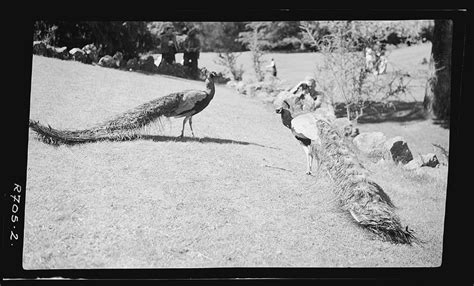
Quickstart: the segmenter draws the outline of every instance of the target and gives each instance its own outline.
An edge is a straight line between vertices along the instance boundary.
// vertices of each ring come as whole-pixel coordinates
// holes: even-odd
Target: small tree
[[[328,22],[331,27],[332,32],[317,38],[313,33],[312,28],[308,23],[303,23],[301,27],[311,39],[317,48],[323,55],[323,65],[318,68],[318,72],[322,75],[317,77],[319,86],[323,88],[333,104],[335,100],[334,95],[340,95],[344,99],[348,120],[356,119],[362,115],[365,101],[363,87],[367,74],[365,70],[365,59],[363,54],[357,51],[359,44],[355,38],[351,36],[349,23],[345,21]],[[358,110],[356,113],[355,118],[351,118],[351,112],[354,108]],[[323,83],[320,79],[324,79]]]
[[[251,51],[252,55],[252,61],[255,73],[258,81],[260,82],[264,80],[265,76],[264,70],[263,66],[264,62],[262,58],[264,53],[263,48],[269,44],[265,37],[267,30],[271,22],[251,22],[246,24],[247,31],[239,33],[239,37],[237,40],[243,44]]]
[[[371,45],[385,36],[384,29],[370,23],[343,21],[320,22],[316,25],[304,21],[301,27],[316,48],[323,56],[323,64],[316,69],[318,85],[334,105],[337,96],[343,99],[346,110],[346,115],[349,120],[355,121],[364,114],[364,110],[377,100],[384,101],[391,97],[407,92],[408,83],[403,80],[408,75],[400,71],[395,71],[388,75],[373,74],[366,69],[364,48]],[[315,26],[320,30],[322,25],[326,26],[330,33],[321,35],[313,31]]]
[[[222,53],[218,53],[216,60],[215,58],[215,63],[224,66],[227,70],[232,76],[233,80],[237,81],[241,81],[244,71],[242,67],[242,65],[238,66],[237,65],[237,59],[241,54],[242,53],[237,53],[226,52]]]

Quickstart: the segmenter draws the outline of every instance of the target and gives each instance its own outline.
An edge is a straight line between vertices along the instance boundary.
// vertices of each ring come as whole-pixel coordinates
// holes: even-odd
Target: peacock
[[[38,134],[39,138],[46,143],[55,145],[64,144],[71,144],[91,142],[106,140],[116,141],[117,140],[129,140],[141,137],[139,130],[143,127],[163,117],[184,118],[180,137],[184,136],[185,123],[188,122],[194,138],[194,132],[192,126],[192,117],[206,108],[214,97],[215,91],[214,80],[216,76],[216,72],[210,72],[207,77],[205,83],[205,90],[186,90],[172,93],[145,103],[135,108],[125,112],[110,120],[104,122],[88,129],[80,130],[60,130],[41,124],[37,121],[29,119],[29,127]]]
[[[395,213],[395,207],[390,198],[377,183],[369,178],[369,172],[358,159],[356,154],[346,140],[344,133],[333,126],[329,120],[315,113],[305,113],[298,115],[293,115],[289,103],[285,100],[276,112],[280,114],[283,125],[290,129],[295,137],[302,145],[307,156],[308,164],[307,174],[311,172],[311,161],[313,157],[318,158],[318,163],[325,166],[334,184],[333,190],[342,209],[350,214],[357,224],[367,229],[386,240],[396,243],[409,244],[422,241],[414,236],[413,231],[407,227],[403,227],[399,218]]]
[[[311,175],[312,173],[312,165],[314,160],[316,159],[319,169],[319,160],[317,156],[317,146],[321,144],[320,142],[319,135],[316,128],[313,128],[316,126],[314,117],[309,113],[302,114],[293,118],[292,113],[291,115],[290,107],[287,101],[283,101],[282,107],[276,109],[276,113],[281,114],[281,118],[283,125],[290,129],[292,133],[301,145],[306,155],[307,159],[307,167],[306,174]]]

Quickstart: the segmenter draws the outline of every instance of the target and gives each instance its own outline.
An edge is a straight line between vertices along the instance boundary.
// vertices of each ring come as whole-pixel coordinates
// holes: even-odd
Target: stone
[[[403,166],[404,169],[412,171],[417,169],[420,168],[422,163],[420,159],[419,158],[415,158]]]
[[[98,50],[96,46],[92,43],[84,46],[82,49],[84,52],[86,57],[86,61],[89,63],[97,63],[99,55],[98,54]]]
[[[47,56],[47,46],[44,42],[40,41],[34,41],[33,44],[33,54],[44,56]]]
[[[412,160],[413,160],[413,156],[410,150],[406,141],[401,136],[397,136],[387,140],[384,144],[384,148],[388,151],[390,152],[391,158],[392,158],[394,162],[399,163],[406,164]]]
[[[235,88],[238,92],[242,94],[246,94],[246,84],[242,81],[240,81],[236,83]]]
[[[430,154],[421,155],[416,157],[405,165],[404,164],[404,169],[412,171],[415,170],[419,169],[423,167],[432,168],[438,167],[441,164],[438,160],[436,155],[432,153],[428,153]]]
[[[422,155],[420,156],[422,162],[421,167],[436,167],[441,164],[440,163],[437,157],[434,153],[427,153],[429,154]]]
[[[69,59],[69,54],[66,46],[62,47],[57,47],[47,45],[48,52],[48,56],[65,60]]]
[[[112,68],[118,68],[122,65],[121,64],[123,58],[123,54],[120,52],[116,52],[114,56],[106,55],[101,58],[98,63],[98,65],[105,67]]]
[[[358,149],[366,154],[383,153],[384,149],[384,144],[386,140],[386,136],[381,132],[362,132],[353,139],[353,142]]]
[[[152,72],[156,72],[157,67],[155,66],[154,59],[152,56],[149,56],[144,59],[140,59],[139,64],[139,68],[140,70],[152,73]]]
[[[137,70],[139,69],[138,60],[136,58],[132,58],[127,61],[126,66],[127,70],[132,71]]]
[[[354,126],[354,125],[350,120],[345,117],[343,118],[338,118],[334,120],[332,124],[336,128],[345,136],[354,138],[355,137],[360,133],[358,128]]]
[[[85,54],[83,50],[79,48],[72,48],[69,52],[69,53],[74,61],[84,62],[85,60]]]

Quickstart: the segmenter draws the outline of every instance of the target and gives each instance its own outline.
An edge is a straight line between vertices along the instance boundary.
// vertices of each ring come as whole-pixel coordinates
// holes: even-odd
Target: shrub
[[[265,35],[269,26],[270,26],[270,22],[251,22],[245,25],[248,31],[239,33],[238,41],[242,43],[251,51],[252,55],[252,61],[257,80],[258,81],[263,81],[265,77],[262,58],[264,53],[263,50],[266,46],[269,46],[269,42],[265,39]]]
[[[215,58],[215,63],[224,66],[227,70],[228,73],[230,73],[234,81],[241,81],[244,71],[242,65],[238,66],[237,65],[237,58],[242,54],[238,53],[225,52],[223,53],[218,53],[216,60]]]
[[[355,121],[364,114],[364,109],[368,107],[375,101],[385,101],[390,98],[401,94],[407,92],[408,84],[404,79],[409,76],[401,71],[397,71],[384,75],[374,74],[365,68],[365,55],[363,51],[365,47],[374,41],[377,41],[378,37],[383,37],[383,33],[377,34],[378,33],[371,34],[370,38],[360,37],[366,33],[362,30],[368,27],[356,27],[354,24],[347,21],[336,21],[328,23],[331,33],[318,38],[311,32],[311,25],[302,25],[302,28],[323,56],[323,65],[317,67],[317,74],[316,78],[319,89],[323,91],[334,106],[336,96],[341,97],[345,105],[347,119]]]

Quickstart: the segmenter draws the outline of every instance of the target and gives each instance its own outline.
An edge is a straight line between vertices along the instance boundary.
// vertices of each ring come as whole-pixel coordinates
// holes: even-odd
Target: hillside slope
[[[254,99],[242,97],[226,87],[217,86],[215,98],[205,110],[193,118],[193,127],[197,138],[178,139],[182,120],[164,120],[148,130],[144,139],[126,142],[102,142],[71,146],[54,147],[38,141],[31,130],[28,144],[24,260],[25,269],[78,268],[240,267],[316,267],[439,266],[441,262],[447,167],[434,170],[434,175],[408,173],[390,164],[369,166],[398,209],[398,214],[426,243],[423,247],[390,244],[376,239],[369,233],[355,225],[335,204],[330,182],[324,170],[315,176],[305,176],[305,156],[297,142],[280,122],[278,115]],[[33,68],[30,118],[57,128],[75,129],[86,128],[144,102],[174,91],[203,88],[203,83],[157,75],[146,75],[48,58],[33,56]]]

